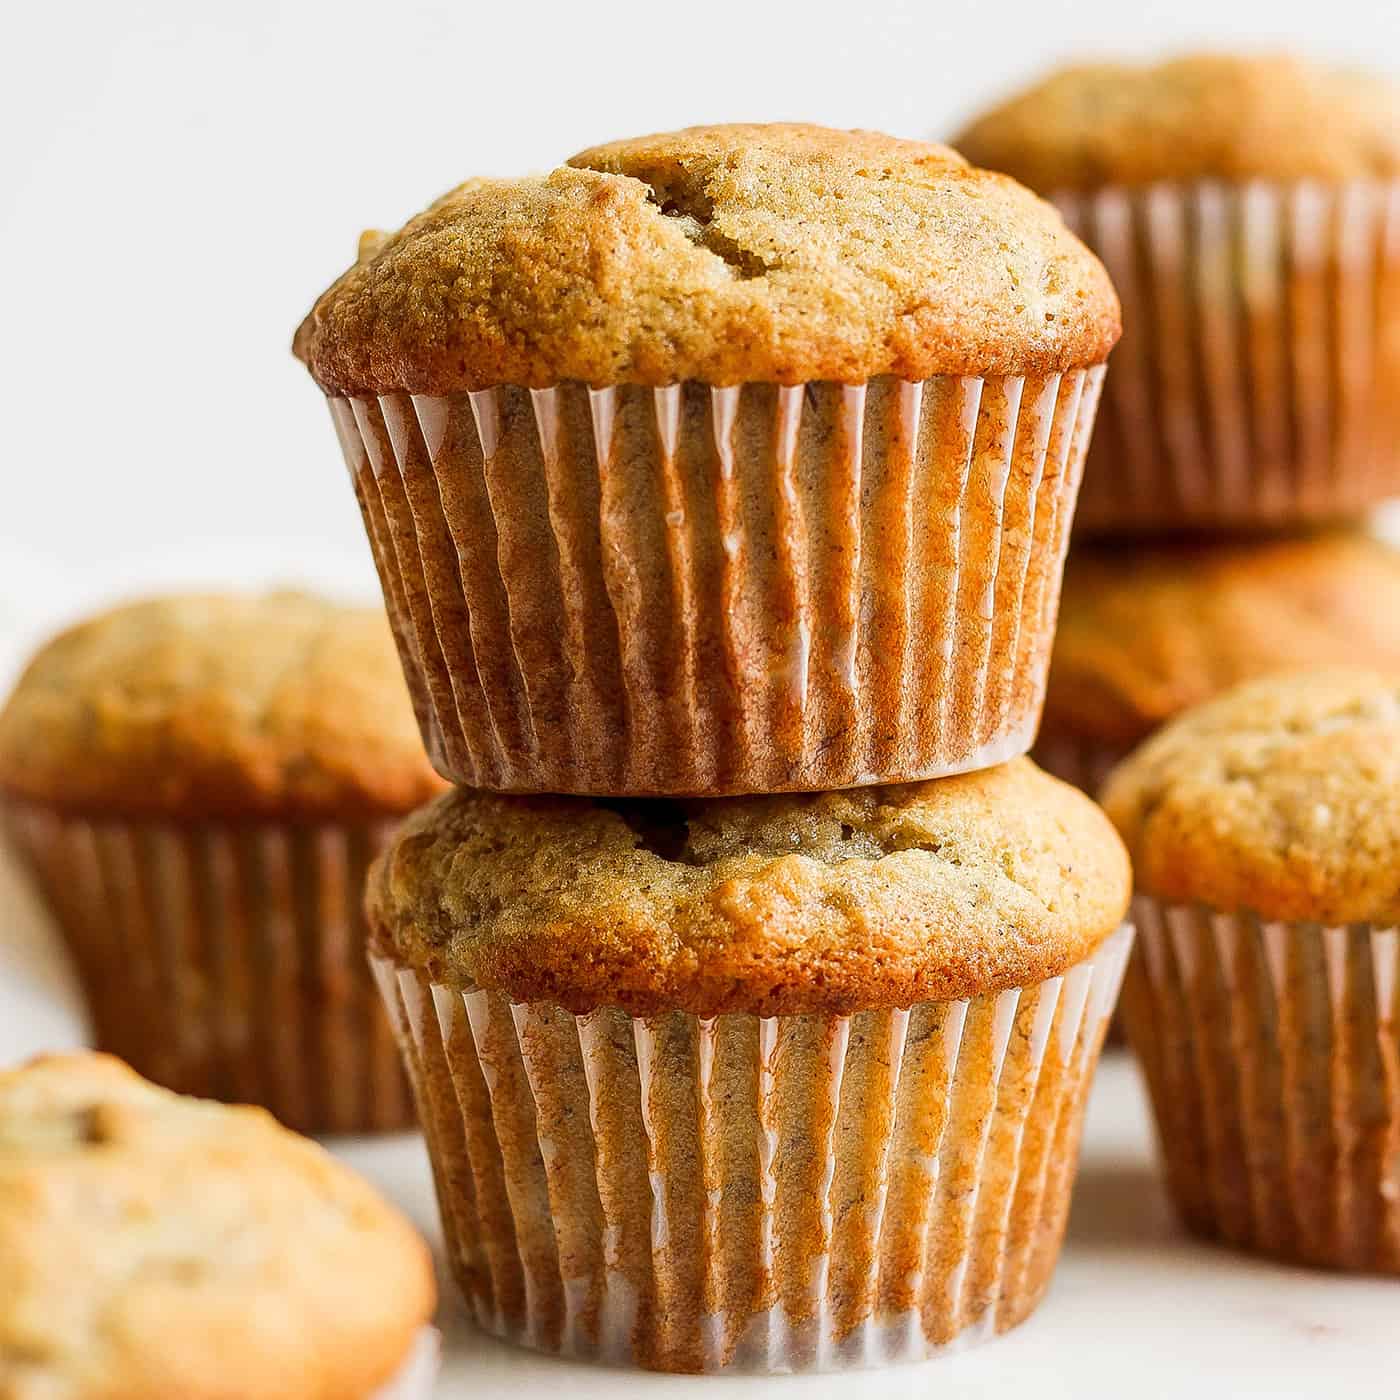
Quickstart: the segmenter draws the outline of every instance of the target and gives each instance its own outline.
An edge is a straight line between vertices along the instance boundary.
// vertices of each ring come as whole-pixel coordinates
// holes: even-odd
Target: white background
[[[190,0],[79,5],[32,0],[0,10],[0,408],[0,683],[30,638],[73,611],[156,584],[299,579],[370,594],[373,575],[321,398],[287,352],[292,329],[314,297],[350,260],[361,227],[395,225],[464,176],[544,168],[596,140],[707,120],[804,119],[918,135],[946,134],[979,105],[1060,57],[1213,45],[1290,45],[1400,70],[1400,7],[1391,0],[1106,0],[1077,4],[724,0],[597,4],[318,1],[299,6]],[[1129,1065],[1110,1065],[1095,1103],[1069,1244],[1053,1295],[1029,1326],[984,1352],[875,1379],[778,1384],[798,1400],[881,1391],[913,1397],[1369,1396],[1393,1393],[1400,1366],[1400,1285],[1327,1278],[1250,1261],[1186,1241],[1170,1224],[1153,1166],[1146,1116]],[[0,861],[0,1062],[80,1036],[72,999],[31,896]],[[693,1390],[686,1382],[585,1371],[521,1358],[463,1332],[448,1311],[450,1395],[486,1400],[550,1386],[579,1399]],[[432,1230],[433,1216],[420,1147],[404,1141],[352,1153]],[[704,1388],[757,1394],[754,1383],[708,1381]]]

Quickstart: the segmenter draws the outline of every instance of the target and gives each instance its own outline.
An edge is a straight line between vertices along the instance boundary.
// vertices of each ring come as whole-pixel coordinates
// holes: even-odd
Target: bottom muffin
[[[539,1349],[672,1370],[805,1370],[918,1358],[1010,1328],[1030,1313],[1048,1285],[1063,1233],[1087,1092],[1126,956],[1127,861],[1106,820],[1085,797],[1021,761],[982,774],[903,787],[679,804],[450,795],[409,821],[371,875],[369,904],[375,966],[401,1038],[433,1161],[452,1265],[475,1318],[486,1331]]]

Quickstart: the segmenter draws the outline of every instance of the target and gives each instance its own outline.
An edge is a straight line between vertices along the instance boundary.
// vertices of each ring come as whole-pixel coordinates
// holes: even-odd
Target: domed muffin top
[[[981,773],[914,784],[825,793],[684,802],[603,802],[561,798],[504,798],[458,790],[409,819],[372,871],[367,899],[373,936],[387,952],[449,985],[501,991],[518,1001],[548,1000],[578,1013],[617,1005],[637,1016],[675,1008],[696,1014],[838,1012],[980,995],[1057,976],[1092,952],[1120,922],[1129,896],[1130,874],[1121,844],[1100,810],[1078,791],[1019,760]]]
[[[406,1220],[318,1146],[283,1129],[266,1112],[182,1098],[146,1083],[119,1061],[98,1054],[43,1058],[0,1078],[0,1395],[38,1400],[141,1400],[161,1396],[192,1400],[288,1400],[371,1394],[399,1371],[432,1313],[435,1291],[430,1254]]]
[[[1238,683],[1272,671],[1309,666],[1362,665],[1400,676],[1400,552],[1365,534],[1343,532],[1281,539],[1077,546],[1066,568],[1041,735],[1122,744],[1136,743],[1168,719]]]
[[[1341,923],[1400,920],[1400,696],[1400,682],[1365,670],[1336,669],[1271,676],[1245,684],[1177,718],[1113,771],[1103,790],[1103,804],[1129,846],[1140,890],[1165,900],[1202,903],[1224,911],[1252,911],[1267,919]]]
[[[1008,173],[1043,193],[1199,179],[1341,180],[1400,175],[1400,85],[1373,74],[1318,65],[1286,55],[1197,54],[1154,64],[1098,63],[1062,68],[973,121],[953,142],[970,160]]]
[[[864,381],[874,376],[1047,372],[1101,363],[1119,334],[1119,306],[1105,271],[1048,206],[1006,177],[974,169],[944,146],[802,125],[701,127],[598,146],[542,177],[468,181],[394,233],[362,239],[360,260],[322,296],[297,333],[294,349],[329,394],[370,395],[396,391],[435,394],[512,384],[543,388],[570,379],[599,387],[623,383]]]
[[[73,627],[46,644],[29,663],[0,715],[0,792],[81,813],[178,818],[210,816],[345,817],[404,812],[443,789],[422,748],[390,630],[381,609],[342,606],[303,593],[281,592],[260,595],[194,595],[157,598],[120,607]]]

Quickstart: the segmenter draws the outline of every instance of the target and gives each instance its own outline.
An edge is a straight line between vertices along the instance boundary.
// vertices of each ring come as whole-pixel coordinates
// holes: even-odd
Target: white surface
[[[1012,1395],[1042,1400],[1146,1400],[1157,1397],[1367,1397],[1393,1394],[1400,1369],[1400,1281],[1349,1279],[1276,1266],[1193,1242],[1172,1224],[1155,1170],[1148,1121],[1135,1070],[1127,1056],[1113,1056],[1102,1068],[1093,1100],[1067,1246],[1051,1293],[1031,1322],[1002,1338],[962,1355],[887,1371],[762,1381],[749,1377],[674,1378],[580,1366],[516,1351],[477,1334],[467,1323],[446,1280],[440,1325],[447,1337],[439,1400],[499,1400],[551,1390],[577,1400],[653,1400],[692,1387],[737,1398],[768,1386],[792,1400],[842,1400],[878,1390],[892,1400],[981,1400]],[[37,909],[4,857],[0,857],[0,1064],[34,1052],[82,1043],[73,990]],[[436,1243],[439,1234],[425,1154],[416,1136],[330,1145],[400,1202]]]

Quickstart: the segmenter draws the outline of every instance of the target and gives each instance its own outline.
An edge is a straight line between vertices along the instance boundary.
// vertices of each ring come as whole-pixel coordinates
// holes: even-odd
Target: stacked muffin
[[[1119,308],[1103,269],[1044,203],[943,148],[874,135],[780,126],[697,129],[594,148],[541,178],[468,182],[391,236],[374,235],[300,328],[295,347],[330,400],[431,757],[459,789],[411,818],[369,876],[371,950],[416,1089],[457,1279],[482,1327],[531,1346],[670,1369],[791,1369],[917,1356],[1015,1324],[1043,1293],[1060,1244],[1086,1089],[1126,952],[1127,860],[1101,812],[1024,760],[1040,711],[1073,503]]]
[[[1282,57],[1196,56],[1151,66],[1099,65],[1062,70],[974,122],[954,143],[974,160],[1010,173],[1052,199],[1107,265],[1123,298],[1125,333],[1106,384],[1104,420],[1089,456],[1079,518],[1082,535],[1065,582],[1065,618],[1037,755],[1054,770],[1092,790],[1104,773],[1155,726],[1231,682],[1283,666],[1344,662],[1391,665],[1400,639],[1392,613],[1374,605],[1400,578],[1393,556],[1337,528],[1400,490],[1400,93],[1387,81]],[[1268,536],[1326,527],[1333,534],[1288,542]],[[1134,549],[1128,542],[1147,534],[1176,536]]]

